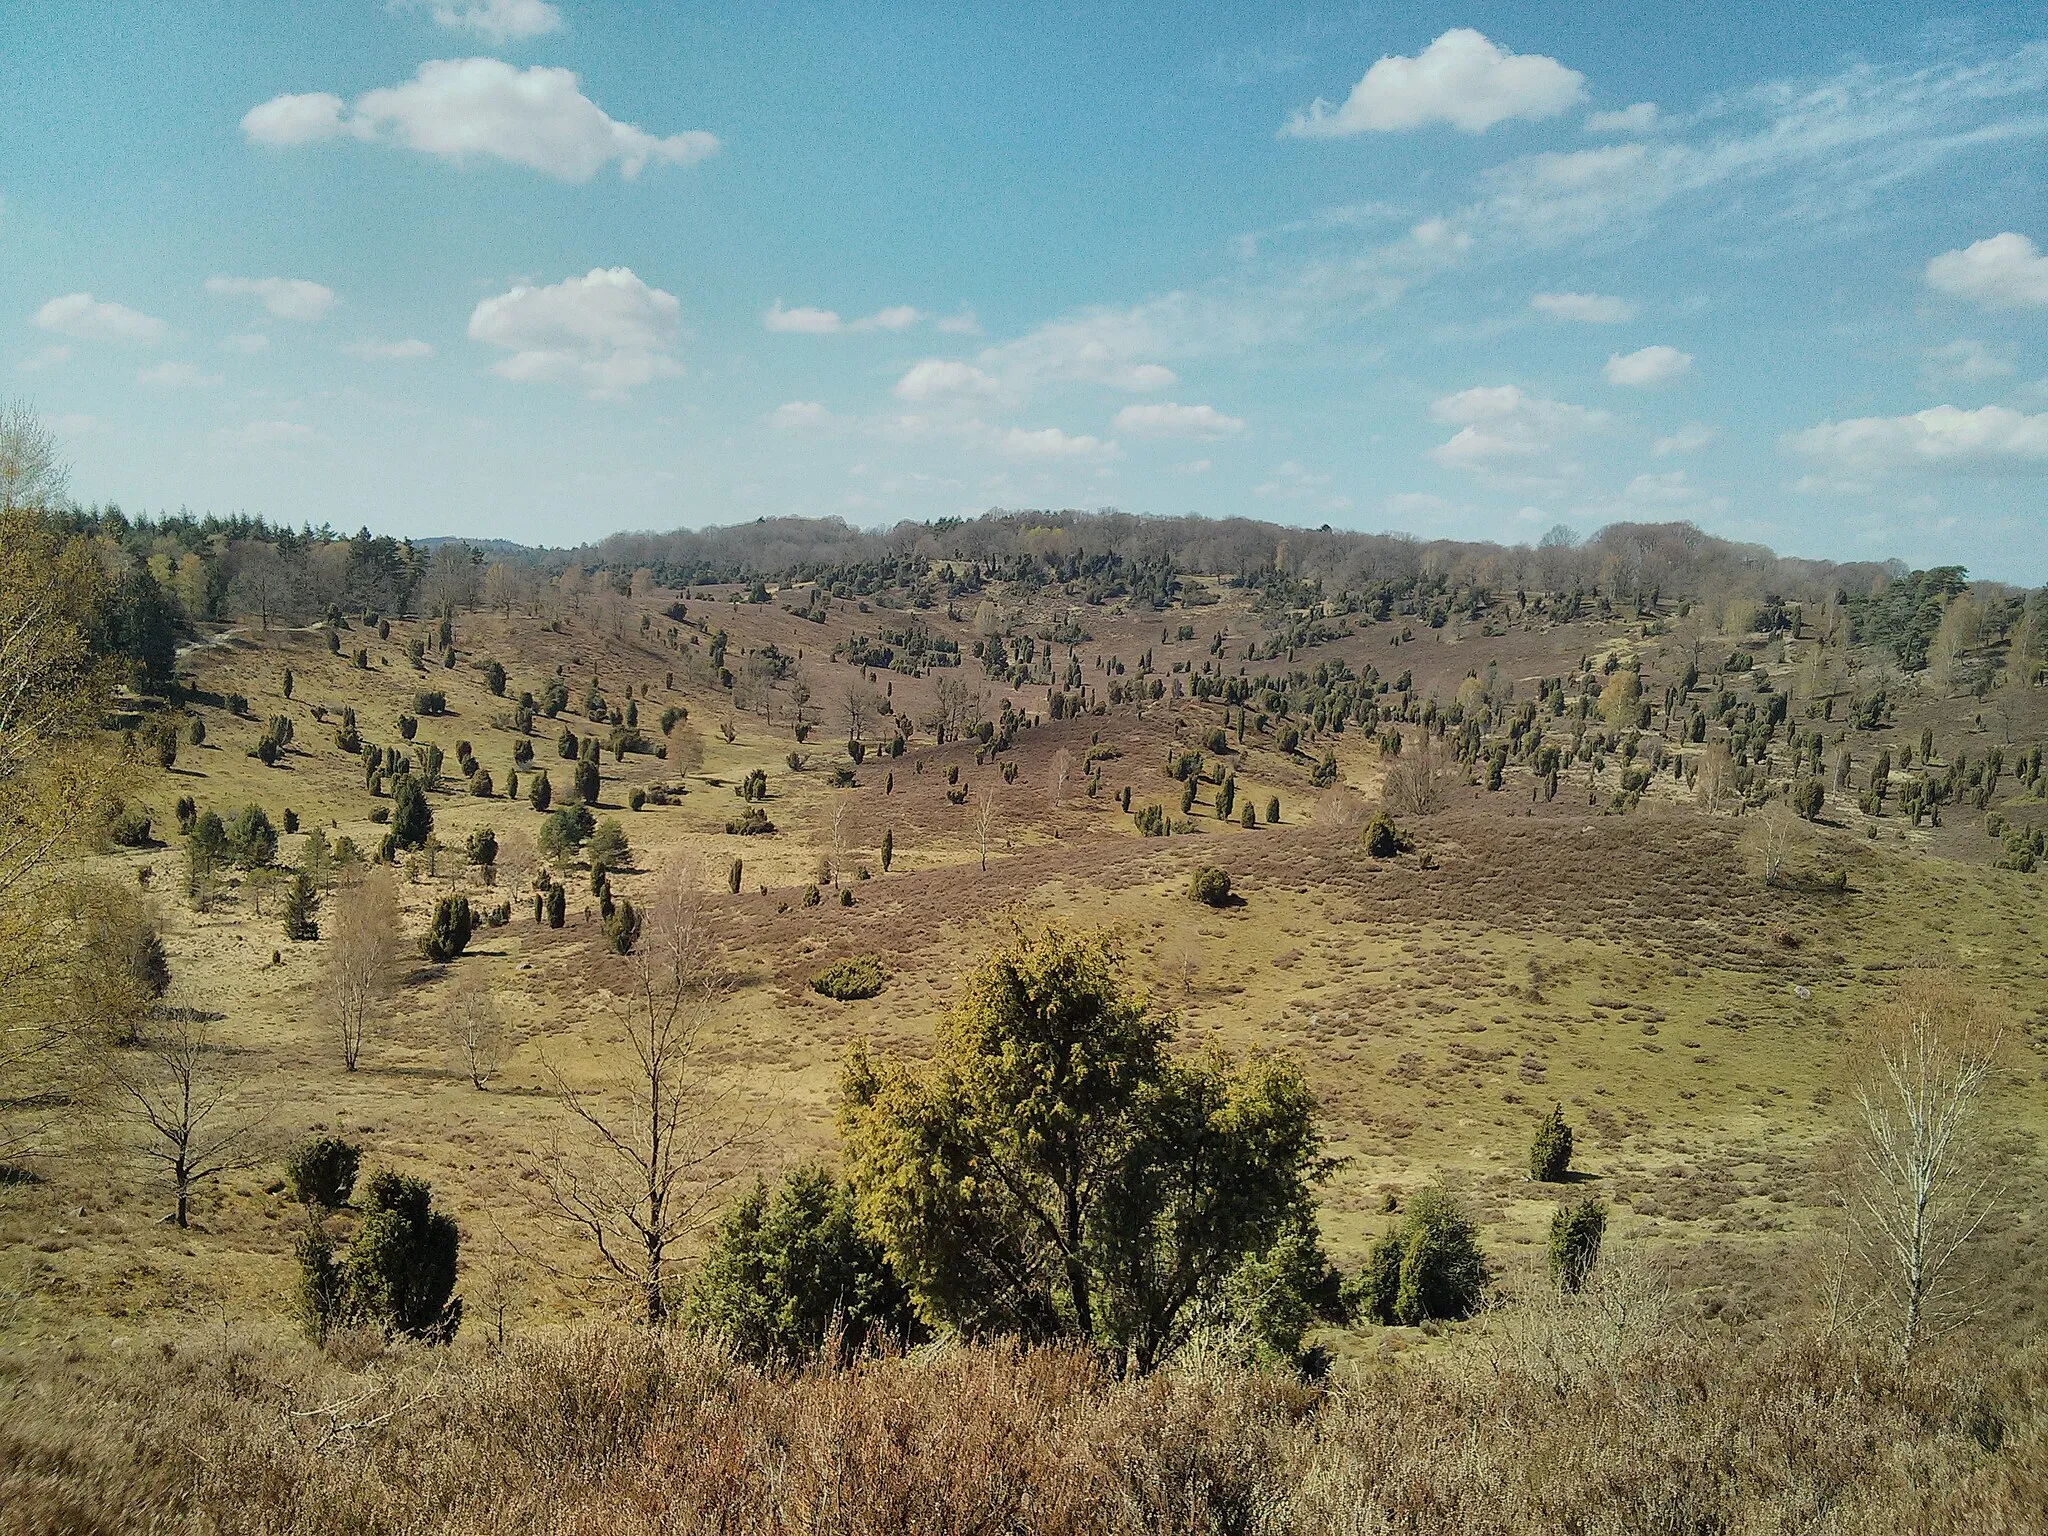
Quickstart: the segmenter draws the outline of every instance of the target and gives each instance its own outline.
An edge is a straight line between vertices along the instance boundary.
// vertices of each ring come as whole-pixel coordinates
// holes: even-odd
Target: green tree
[[[318,939],[319,931],[315,916],[320,900],[317,888],[312,878],[302,870],[294,875],[287,888],[282,915],[284,933],[288,939],[296,942]]]
[[[573,783],[577,799],[588,807],[598,805],[601,786],[601,778],[597,762],[592,759],[579,759],[575,767]]]
[[[422,941],[422,952],[429,961],[443,964],[451,962],[465,950],[473,931],[473,915],[467,896],[454,895],[441,898],[433,911],[428,932]]]
[[[1533,1181],[1553,1183],[1562,1181],[1569,1170],[1573,1149],[1573,1132],[1562,1114],[1561,1105],[1555,1105],[1539,1125],[1530,1149],[1530,1176]]]
[[[293,1198],[309,1209],[330,1212],[344,1208],[352,1196],[362,1155],[359,1147],[339,1137],[323,1136],[309,1139],[296,1146],[287,1156],[284,1170],[287,1187]]]
[[[274,860],[277,847],[277,834],[263,807],[250,805],[243,809],[225,829],[227,850],[237,864],[246,869],[263,868]]]
[[[1194,900],[1215,908],[1227,907],[1231,898],[1231,878],[1228,872],[1217,866],[1202,866],[1195,871],[1190,883],[1190,895]]]
[[[1430,1320],[1455,1320],[1470,1316],[1482,1300],[1489,1271],[1477,1241],[1477,1228],[1461,1204],[1439,1181],[1412,1196],[1402,1220],[1385,1232],[1372,1249],[1364,1269],[1353,1281],[1349,1298],[1354,1310],[1366,1319],[1384,1324],[1414,1326]]]
[[[1596,1197],[1590,1195],[1579,1201],[1560,1205],[1554,1213],[1548,1235],[1549,1272],[1554,1283],[1567,1293],[1575,1293],[1581,1289],[1599,1257],[1608,1217],[1607,1205]]]
[[[632,863],[631,851],[622,826],[616,818],[606,818],[596,826],[589,839],[586,854],[594,871],[610,871],[631,869]]]
[[[394,794],[390,821],[391,833],[400,849],[417,849],[424,846],[433,830],[434,818],[424,789],[411,773],[400,775]]]
[[[861,1216],[911,1290],[922,1317],[969,1334],[1086,1340],[1119,1369],[1149,1370],[1179,1348],[1228,1296],[1232,1277],[1296,1224],[1314,1225],[1313,1187],[1327,1171],[1311,1095],[1295,1067],[1265,1054],[1237,1062],[1218,1051],[1181,1063],[1164,1052],[1173,1024],[1126,989],[1113,942],[1054,929],[1002,944],[973,972],[940,1028],[937,1057],[929,1069],[878,1065],[857,1049],[845,1071],[842,1125]]]
[[[829,1343],[835,1347],[837,1365],[856,1359],[873,1342],[917,1344],[927,1332],[884,1252],[859,1226],[851,1184],[824,1167],[804,1166],[791,1171],[773,1192],[761,1179],[726,1211],[688,1297],[686,1317],[693,1326],[722,1335],[748,1362],[797,1367],[816,1359]]]
[[[548,773],[543,769],[533,778],[529,791],[529,803],[535,811],[545,813],[549,810],[552,799],[552,791]]]
[[[428,1182],[382,1170],[369,1180],[360,1223],[342,1261],[352,1311],[392,1333],[442,1345],[452,1340],[461,1322],[462,1301],[454,1297],[460,1236],[455,1219],[433,1209]]]

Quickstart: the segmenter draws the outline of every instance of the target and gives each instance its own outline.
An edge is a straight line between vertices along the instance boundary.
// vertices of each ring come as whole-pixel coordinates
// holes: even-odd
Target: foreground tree
[[[556,1214],[593,1246],[600,1261],[595,1279],[627,1291],[638,1316],[651,1327],[667,1323],[675,1305],[679,1248],[703,1226],[712,1202],[731,1175],[724,1162],[740,1138],[728,1092],[712,1079],[708,1063],[709,1034],[727,986],[708,907],[693,865],[684,863],[667,876],[632,954],[614,960],[622,1043],[610,1078],[595,1087],[567,1076],[556,1062],[542,1060],[555,1094],[581,1128],[581,1147],[557,1150],[544,1172]]]
[[[395,988],[397,963],[401,953],[400,914],[395,882],[388,869],[374,868],[348,876],[337,889],[331,909],[325,973],[325,999],[347,1071],[355,1071],[365,1042]]]
[[[1261,1054],[1239,1062],[1217,1051],[1183,1063],[1164,1053],[1172,1023],[1123,986],[1121,958],[1111,940],[1051,930],[1000,945],[971,976],[940,1028],[937,1057],[929,1068],[877,1064],[857,1049],[845,1072],[842,1123],[859,1210],[929,1322],[969,1335],[1085,1340],[1119,1370],[1149,1371],[1201,1330],[1227,1321],[1235,1276],[1288,1241],[1307,1248],[1301,1262],[1275,1267],[1276,1282],[1336,1303],[1328,1265],[1315,1242],[1314,1186],[1327,1172],[1309,1091],[1293,1066]],[[1290,1355],[1301,1345],[1298,1333],[1262,1343]]]
[[[1912,977],[1878,1016],[1874,1059],[1856,1098],[1861,1114],[1861,1184],[1851,1199],[1851,1213],[1901,1360],[1908,1369],[1927,1340],[1955,1321],[1954,1270],[1992,1208],[1995,1193],[1981,1162],[1979,1139],[1981,1100],[1991,1081],[1999,1043],[1998,1031],[1979,1004],[1943,977]]]
[[[255,1136],[262,1119],[240,1103],[240,1076],[226,1051],[211,1039],[206,1027],[188,1011],[168,1021],[163,1032],[114,1070],[117,1101],[139,1129],[139,1155],[168,1175],[174,1198],[174,1221],[180,1229],[188,1228],[191,1199],[199,1187],[229,1172],[250,1166],[259,1159]]]

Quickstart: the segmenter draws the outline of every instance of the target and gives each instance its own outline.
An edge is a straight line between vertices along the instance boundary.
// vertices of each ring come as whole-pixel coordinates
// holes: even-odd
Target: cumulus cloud
[[[947,334],[980,335],[982,329],[977,316],[971,308],[964,308],[953,315],[941,318],[937,323],[937,329]]]
[[[1945,404],[1905,416],[1860,418],[1824,423],[1786,437],[1787,450],[1819,466],[1825,472],[1822,481],[1806,483],[1805,488],[1844,488],[1844,483],[1913,471],[1957,474],[2004,475],[2048,473],[2048,413],[2029,415],[2006,407],[1988,406],[1969,411]]]
[[[1655,103],[1641,102],[1623,109],[1589,114],[1584,125],[1587,132],[1598,134],[1636,134],[1652,132],[1660,126],[1663,119]]]
[[[304,279],[273,277],[258,278],[215,276],[206,280],[206,291],[217,296],[255,297],[273,317],[303,322],[319,321],[339,300],[329,287]]]
[[[910,305],[888,306],[871,315],[844,322],[836,311],[810,307],[785,307],[779,298],[764,316],[764,326],[772,332],[800,334],[837,334],[841,332],[900,331],[909,328],[923,318],[923,312]]]
[[[1105,442],[1091,435],[1071,435],[1055,427],[1035,429],[1014,427],[992,434],[991,442],[996,451],[1007,457],[1019,459],[1098,459],[1114,457],[1118,450],[1115,441]]]
[[[793,401],[778,406],[770,415],[771,425],[784,430],[806,430],[825,426],[832,421],[832,413],[818,401]]]
[[[1700,423],[1688,423],[1671,435],[1658,438],[1653,445],[1653,455],[1660,457],[1694,454],[1705,449],[1718,434],[1714,427]]]
[[[1547,56],[1509,54],[1474,29],[1460,28],[1444,32],[1417,57],[1383,56],[1366,73],[1339,108],[1319,98],[1305,112],[1294,115],[1281,132],[1293,137],[1346,137],[1365,132],[1399,131],[1439,122],[1476,134],[1511,118],[1537,120],[1558,116],[1584,98],[1584,76]]]
[[[1113,423],[1115,430],[1140,436],[1218,438],[1235,435],[1244,429],[1244,420],[1220,412],[1210,405],[1183,405],[1172,402],[1128,405],[1118,412]]]
[[[493,365],[499,376],[516,381],[564,381],[581,383],[593,398],[621,398],[655,378],[673,376],[682,371],[670,351],[680,331],[680,305],[675,296],[645,283],[627,267],[594,270],[543,288],[522,284],[478,304],[468,322],[468,336],[510,353]]]
[[[348,355],[369,360],[412,360],[428,358],[434,355],[434,347],[423,340],[412,338],[388,341],[367,338],[343,345],[341,350]]]
[[[169,327],[161,320],[115,302],[97,300],[89,293],[79,292],[51,299],[39,308],[32,319],[39,329],[88,341],[157,345],[169,335]]]
[[[912,366],[895,385],[894,392],[901,399],[919,402],[948,398],[971,397],[991,397],[1002,392],[997,380],[977,367],[955,360],[925,359]]]
[[[1925,354],[1925,372],[1931,382],[1983,382],[2010,376],[2015,372],[2014,363],[1994,353],[1981,342],[1973,339],[1960,339],[1930,350]]]
[[[531,168],[565,181],[582,183],[613,162],[629,180],[652,162],[690,166],[716,153],[720,142],[709,132],[690,131],[661,138],[613,119],[580,91],[576,75],[567,69],[536,66],[523,70],[491,58],[424,62],[410,82],[365,93],[351,107],[328,93],[280,96],[249,111],[241,124],[250,142],[285,148],[341,137],[409,148],[460,164],[481,156]]]
[[[392,11],[428,8],[434,21],[443,28],[470,32],[497,46],[551,33],[563,26],[560,11],[546,0],[392,0]]]
[[[1603,375],[1610,384],[1624,387],[1653,388],[1667,384],[1690,372],[1693,356],[1667,345],[1653,345],[1631,353],[1611,355],[1603,368]]]
[[[1604,325],[1624,323],[1634,319],[1638,307],[1627,299],[1615,296],[1569,292],[1533,294],[1530,302],[1532,308],[1551,318],[1579,323]]]
[[[911,305],[896,305],[886,307],[871,315],[852,322],[850,330],[869,330],[900,331],[917,323],[922,317],[922,312]]]
[[[208,373],[191,364],[177,361],[166,361],[139,371],[137,378],[139,383],[152,388],[173,389],[211,388],[223,382],[220,375]]]
[[[42,348],[32,356],[21,361],[18,367],[25,372],[34,372],[61,365],[72,356],[73,348],[64,344],[52,344]]]
[[[1430,409],[1433,419],[1460,429],[1430,453],[1440,465],[1469,472],[1490,483],[1513,488],[1556,488],[1580,472],[1565,450],[1574,438],[1603,430],[1612,422],[1609,413],[1528,394],[1514,385],[1474,387],[1436,400]]]
[[[1988,309],[2020,308],[2048,306],[2048,256],[2041,253],[2031,239],[2015,232],[2004,232],[1932,258],[1926,270],[1926,282],[1936,290],[1972,301]]]

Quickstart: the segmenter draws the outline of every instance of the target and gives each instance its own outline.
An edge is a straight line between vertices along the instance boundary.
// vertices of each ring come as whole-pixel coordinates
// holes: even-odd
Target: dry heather
[[[10,1367],[0,1395],[0,1532],[503,1532],[1184,1533],[1829,1532],[2015,1532],[2041,1529],[2048,1496],[2048,1357],[2039,1347],[1974,1371],[1955,1361],[1907,1382],[1851,1344],[1784,1335],[1748,1350],[1624,1318],[1626,1309],[1598,1303],[1496,1322],[1473,1355],[1372,1371],[1328,1391],[1194,1361],[1137,1382],[1117,1382],[1077,1355],[964,1348],[779,1380],[735,1365],[702,1340],[595,1329],[521,1341],[508,1350],[389,1353],[352,1371],[303,1349],[218,1332],[190,1347],[36,1373]]]

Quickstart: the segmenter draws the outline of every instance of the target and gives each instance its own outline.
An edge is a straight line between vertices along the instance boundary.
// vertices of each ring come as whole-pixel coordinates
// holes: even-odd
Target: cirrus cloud
[[[169,328],[163,321],[116,302],[96,300],[91,293],[79,292],[50,299],[37,310],[32,321],[38,328],[80,340],[148,345],[160,344],[169,334]]]
[[[615,161],[623,178],[632,179],[651,162],[690,166],[710,157],[719,147],[717,136],[699,130],[661,137],[613,119],[580,91],[576,74],[568,69],[535,66],[522,70],[493,58],[423,62],[411,82],[366,92],[350,107],[332,94],[282,95],[249,110],[241,123],[249,141],[283,149],[346,136],[367,142],[402,146],[462,165],[477,157],[495,158],[571,182],[584,182]]]
[[[1245,421],[1218,411],[1211,405],[1183,405],[1172,402],[1126,405],[1114,418],[1115,430],[1141,436],[1215,438],[1233,436],[1245,429]]]
[[[476,305],[468,324],[468,336],[511,353],[492,366],[499,375],[512,381],[579,381],[593,398],[617,399],[657,377],[671,377],[682,371],[670,351],[680,331],[680,304],[674,295],[647,284],[627,267],[593,268],[588,274],[541,287],[522,284]]]
[[[1398,131],[1440,122],[1474,134],[1511,119],[1538,120],[1557,116],[1584,98],[1584,76],[1545,55],[1511,55],[1474,29],[1458,28],[1444,32],[1417,57],[1384,56],[1374,63],[1338,108],[1319,98],[1307,110],[1292,117],[1281,132],[1292,137],[1348,137],[1361,133]]]
[[[1926,282],[1936,290],[1973,301],[1986,309],[2022,308],[2048,306],[2048,256],[2040,252],[2030,238],[2014,232],[2004,232],[1932,258],[1926,270]]]

